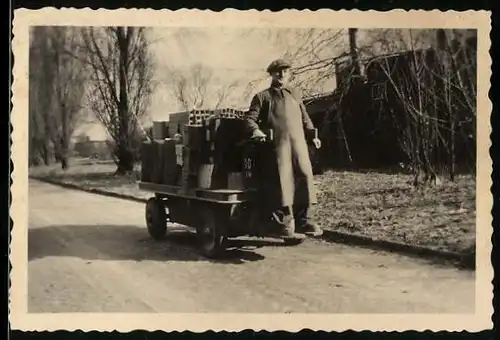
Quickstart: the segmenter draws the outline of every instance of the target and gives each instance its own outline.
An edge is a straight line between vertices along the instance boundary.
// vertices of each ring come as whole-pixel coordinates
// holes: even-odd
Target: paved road
[[[472,312],[474,308],[474,273],[453,268],[439,267],[402,256],[310,240],[297,247],[285,247],[270,243],[263,247],[255,249],[256,241],[245,241],[247,248],[231,252],[222,262],[209,261],[199,256],[194,249],[194,235],[185,230],[175,231],[170,241],[156,242],[149,239],[144,225],[144,205],[132,202],[68,190],[30,180],[29,203],[29,312],[326,312],[331,313]]]

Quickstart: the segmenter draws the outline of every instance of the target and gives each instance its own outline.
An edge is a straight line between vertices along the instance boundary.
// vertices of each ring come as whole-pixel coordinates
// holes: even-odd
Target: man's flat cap
[[[282,59],[279,59],[272,61],[270,65],[268,66],[267,71],[269,73],[270,73],[284,69],[291,68],[291,64],[286,61]]]

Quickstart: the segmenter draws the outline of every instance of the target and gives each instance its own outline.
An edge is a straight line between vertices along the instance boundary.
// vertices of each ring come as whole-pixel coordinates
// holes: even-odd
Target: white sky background
[[[240,30],[217,28],[200,29],[196,28],[182,28],[176,29],[169,28],[167,29],[156,29],[150,34],[152,40],[162,39],[152,45],[152,51],[155,56],[157,74],[155,78],[160,82],[152,101],[151,114],[153,119],[165,119],[168,113],[182,110],[171,94],[169,87],[165,79],[168,75],[167,68],[178,69],[186,69],[195,64],[200,63],[214,71],[220,82],[228,84],[235,80],[245,79],[252,80],[264,76],[265,67],[274,58],[281,56],[280,49],[275,46],[265,44],[261,36],[253,34],[245,37],[244,32]],[[211,84],[214,87],[222,84]]]
[[[264,70],[272,60],[282,57],[288,49],[297,49],[301,42],[307,40],[308,29],[241,29],[218,27],[193,28],[185,27],[154,28],[148,31],[148,39],[152,42],[151,49],[155,64],[155,80],[159,84],[152,97],[149,112],[149,120],[168,120],[169,113],[184,111],[174,98],[167,82],[169,69],[186,70],[192,65],[200,63],[212,70],[217,78],[211,85],[213,90],[237,80],[241,85],[233,93],[226,106],[244,109],[249,106],[250,96],[268,86],[270,80]],[[337,39],[318,51],[316,57],[308,54],[306,58],[329,58],[337,56],[348,50],[347,28],[342,30],[333,29],[328,32],[318,30],[313,32],[313,38],[321,39],[322,35],[331,36],[340,31]],[[81,128],[75,135],[85,132],[93,140],[106,140],[106,133],[101,126],[92,124]],[[357,36],[358,47],[370,46],[377,50],[377,44],[373,43],[372,32],[360,30]],[[389,41],[402,40],[409,40],[408,30],[387,30],[386,35]],[[331,76],[316,86],[316,92],[332,92],[335,86],[335,77]],[[245,97],[244,93],[248,82],[260,80],[255,88]],[[210,96],[204,108],[209,109],[214,105],[215,96]],[[295,66],[300,66],[311,60],[293,60]],[[429,46],[428,37],[414,48]],[[419,30],[413,30],[413,40],[420,34]]]
[[[295,43],[292,39],[277,42],[271,30],[257,29],[253,30],[217,28],[177,28],[155,29],[149,33],[151,40],[156,42],[152,45],[152,51],[155,56],[157,69],[156,79],[160,82],[159,86],[152,100],[151,115],[153,119],[165,119],[169,113],[183,110],[172,97],[165,77],[168,77],[168,68],[179,69],[186,69],[195,64],[200,63],[214,71],[218,81],[211,84],[213,89],[238,81],[241,85],[235,90],[228,105],[243,108],[249,104],[249,98],[244,98],[243,93],[248,83],[258,79],[263,79],[252,93],[266,87],[270,83],[264,70],[272,60],[282,57],[289,47]],[[215,98],[209,98],[206,109],[210,109]],[[329,91],[333,91],[334,81],[330,81],[330,84],[326,86]],[[290,33],[290,39],[297,35],[296,30],[292,29]]]

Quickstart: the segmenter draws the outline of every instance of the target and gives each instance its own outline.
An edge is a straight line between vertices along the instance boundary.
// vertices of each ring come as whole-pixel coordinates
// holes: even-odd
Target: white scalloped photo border
[[[414,330],[478,331],[492,328],[493,271],[490,259],[492,248],[492,201],[491,187],[492,162],[489,154],[491,129],[490,120],[492,105],[488,95],[490,88],[491,67],[490,46],[490,11],[455,11],[393,10],[384,12],[352,10],[301,10],[264,11],[227,9],[219,12],[207,10],[163,10],[141,9],[93,10],[89,8],[82,9],[49,7],[38,10],[19,9],[14,12],[12,49],[14,57],[13,63],[12,104],[11,122],[13,127],[11,157],[13,163],[10,214],[13,221],[10,260],[13,267],[10,276],[10,320],[12,329],[27,331],[81,330],[114,331],[126,332],[139,329],[151,330],[204,332],[208,330],[219,331],[263,330],[296,332],[305,329],[330,331],[361,330],[399,331]],[[243,313],[225,314],[100,314],[92,313],[70,314],[27,314],[27,261],[28,181],[28,65],[29,27],[36,25],[104,26],[127,25],[139,26],[244,27],[307,27],[410,28],[469,28],[478,30],[477,141],[477,173],[476,302],[474,314],[248,314]]]

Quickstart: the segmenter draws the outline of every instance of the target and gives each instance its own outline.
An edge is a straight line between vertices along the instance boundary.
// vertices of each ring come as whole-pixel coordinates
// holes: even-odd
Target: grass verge
[[[314,212],[318,223],[324,228],[353,234],[357,234],[380,240],[391,241],[450,252],[469,254],[475,253],[475,223],[476,211],[475,206],[476,184],[473,176],[459,176],[454,183],[444,182],[439,186],[416,189],[409,184],[411,176],[396,174],[341,172],[329,171],[316,178],[319,195],[318,202]]]

